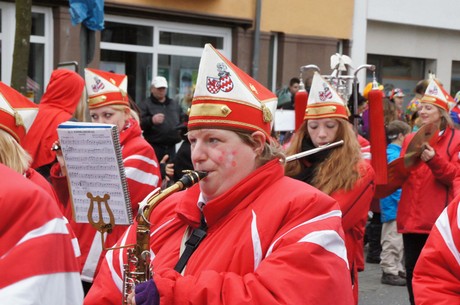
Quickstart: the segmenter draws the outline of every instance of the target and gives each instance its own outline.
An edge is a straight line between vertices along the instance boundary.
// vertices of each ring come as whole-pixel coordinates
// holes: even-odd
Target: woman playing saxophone
[[[270,136],[271,126],[276,105],[276,96],[243,72],[210,45],[206,45],[201,61],[188,126],[194,170],[207,172],[207,177],[185,191],[174,193],[159,204],[150,215],[151,231],[149,242],[153,275],[152,279],[137,285],[134,293],[129,296],[128,304],[304,304],[351,304],[353,299],[339,208],[335,200],[316,189],[284,175],[283,155]],[[115,252],[107,255],[100,272],[85,300],[85,304],[121,304],[121,266],[125,256]],[[136,229],[129,229],[120,244],[129,244],[135,240]]]

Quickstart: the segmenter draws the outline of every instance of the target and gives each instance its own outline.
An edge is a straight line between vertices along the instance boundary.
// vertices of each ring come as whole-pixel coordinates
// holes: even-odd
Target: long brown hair
[[[333,148],[328,158],[317,167],[315,175],[312,181],[312,185],[327,194],[331,194],[339,190],[351,190],[360,176],[358,164],[362,159],[360,147],[356,135],[353,131],[351,125],[346,121],[341,119],[337,119],[339,126],[337,132],[335,141],[344,140],[344,144],[336,148]],[[303,138],[310,138],[307,127],[307,121],[304,121],[295,135],[286,153],[289,156],[300,152]],[[297,175],[301,172],[302,168],[300,159],[286,163],[285,172],[286,175],[292,177]]]

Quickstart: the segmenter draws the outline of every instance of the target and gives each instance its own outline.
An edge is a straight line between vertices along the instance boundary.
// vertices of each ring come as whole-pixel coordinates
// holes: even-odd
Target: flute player
[[[364,230],[371,201],[375,191],[374,178],[375,173],[370,164],[361,157],[361,149],[357,138],[348,120],[348,109],[343,100],[324,78],[315,72],[313,79],[303,123],[294,137],[286,154],[291,155],[337,141],[343,140],[344,144],[336,148],[325,150],[298,160],[290,162],[286,165],[286,175],[305,182],[328,194],[338,201],[342,214],[342,223],[345,234],[345,241],[351,272],[355,300],[354,304],[358,304],[358,264],[357,260],[363,244]]]

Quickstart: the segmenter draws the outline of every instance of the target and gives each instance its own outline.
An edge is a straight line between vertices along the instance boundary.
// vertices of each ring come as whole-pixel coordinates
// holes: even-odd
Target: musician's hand
[[[127,304],[130,305],[136,305],[135,297],[135,293],[133,292],[132,292],[128,295],[127,300]]]
[[[168,163],[170,164],[166,164],[165,171],[167,176],[169,177],[173,177],[174,175],[174,164],[172,163]]]
[[[174,164],[172,163],[167,163],[168,159],[169,159],[169,155],[167,153],[162,159],[160,162],[160,163],[165,164],[164,167],[165,173],[167,177],[164,178],[170,177],[173,177],[174,175]]]
[[[61,150],[59,141],[55,141],[52,146],[51,150],[55,152],[57,160],[60,165],[61,171],[61,176],[67,176],[65,161],[62,154],[62,150]]]
[[[427,162],[431,160],[435,155],[435,150],[428,144],[426,144],[425,148],[422,153],[420,157],[422,161]]]
[[[139,305],[159,305],[160,303],[158,290],[153,280],[150,280],[136,285],[135,290],[135,295],[131,293],[128,297],[128,304]],[[129,303],[131,294],[133,295],[131,299],[131,303]]]

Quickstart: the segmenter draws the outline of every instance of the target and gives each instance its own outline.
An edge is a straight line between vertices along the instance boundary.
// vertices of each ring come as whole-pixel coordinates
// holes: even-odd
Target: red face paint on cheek
[[[232,162],[231,160],[231,165],[232,167],[236,167],[237,165],[236,161],[234,160],[237,154],[237,151],[235,150],[231,152],[232,159],[231,157]]]

